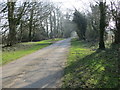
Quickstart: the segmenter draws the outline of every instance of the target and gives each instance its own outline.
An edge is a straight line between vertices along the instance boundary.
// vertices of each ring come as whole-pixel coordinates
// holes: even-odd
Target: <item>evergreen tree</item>
[[[85,34],[87,26],[87,21],[85,17],[86,16],[82,14],[76,10],[75,10],[73,19],[73,23],[74,21],[77,25],[78,29],[76,31],[78,35],[80,40],[85,40]]]

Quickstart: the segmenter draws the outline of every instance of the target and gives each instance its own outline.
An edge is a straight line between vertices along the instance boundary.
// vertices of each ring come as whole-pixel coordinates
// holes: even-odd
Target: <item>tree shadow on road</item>
[[[59,86],[59,83],[61,79],[63,74],[63,70],[55,71],[54,73],[51,74],[51,73],[48,76],[45,76],[45,77],[41,78],[40,79],[34,82],[33,80],[33,83],[29,82],[29,83],[32,83],[23,87],[21,89],[17,89],[17,90],[23,90],[25,88],[26,89],[26,88],[51,88],[54,87],[54,88]],[[34,76],[32,76],[33,78]],[[55,86],[58,85],[58,86]],[[53,72],[51,71],[51,72]],[[34,75],[35,75],[35,74]],[[39,76],[38,77],[39,77]],[[32,81],[32,80],[31,80]]]

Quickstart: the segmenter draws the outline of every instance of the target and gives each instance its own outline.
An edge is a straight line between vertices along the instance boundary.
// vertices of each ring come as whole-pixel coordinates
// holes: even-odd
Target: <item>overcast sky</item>
[[[85,11],[89,10],[90,12],[90,8],[89,5],[92,4],[96,4],[96,2],[95,1],[99,2],[98,1],[100,0],[17,0],[18,1],[22,1],[20,2],[25,1],[38,1],[51,2],[55,3],[57,5],[61,6],[61,7],[63,11],[67,11],[69,9],[74,10],[74,8],[78,9],[80,11]],[[118,0],[105,0],[107,1],[108,4],[110,1],[120,1]],[[8,0],[0,0],[0,3],[2,1],[3,2]],[[106,1],[104,0],[102,0],[104,1]]]
[[[74,9],[75,8],[81,10],[85,10],[89,9],[89,4],[94,2],[92,1],[94,0],[49,0],[55,3],[59,3],[57,4],[61,3],[62,7],[64,10],[69,9]]]
[[[99,2],[99,0],[48,0],[50,1],[55,3],[59,3],[57,4],[61,3],[62,7],[64,10],[69,9],[74,9],[75,8],[80,10],[81,11],[85,11],[90,10],[90,4],[96,4],[96,1]],[[102,1],[106,1],[108,5],[110,2],[110,1],[114,1],[115,2],[120,0],[104,0]],[[47,0],[46,0],[46,1],[47,1]]]

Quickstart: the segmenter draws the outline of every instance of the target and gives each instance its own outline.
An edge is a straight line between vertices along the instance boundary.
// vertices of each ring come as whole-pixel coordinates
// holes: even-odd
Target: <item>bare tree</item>
[[[115,22],[116,30],[114,30],[115,38],[115,42],[113,43],[119,44],[120,42],[120,1],[116,2],[115,4],[115,2],[111,2],[111,11],[113,18],[113,19]]]
[[[17,17],[15,17],[15,12],[14,14],[15,10],[15,3],[17,2],[7,2],[8,12],[8,16],[9,28],[9,32],[8,37],[7,46],[11,46],[16,43],[17,39],[16,38],[16,27],[19,25],[20,21],[21,17],[22,18],[24,10],[25,10],[26,2],[24,4],[22,9],[20,13],[17,14]]]

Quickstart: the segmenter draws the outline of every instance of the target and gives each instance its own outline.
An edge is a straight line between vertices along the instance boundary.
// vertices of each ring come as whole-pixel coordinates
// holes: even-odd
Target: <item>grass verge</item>
[[[65,70],[64,78],[62,87],[65,88],[117,88],[119,87],[119,83],[120,77],[119,78],[120,73],[119,72],[118,65],[120,62],[117,60],[120,60],[120,56],[117,54],[120,54],[120,48],[118,44],[118,46],[114,46],[114,48],[109,48],[104,51],[99,51],[99,52],[94,49],[98,47],[96,45],[92,45],[91,47],[91,43],[90,43],[83,41],[78,41],[74,39],[74,40],[71,41],[71,45],[70,52],[68,58],[67,64]]]
[[[53,43],[57,41],[61,40],[63,39],[52,39],[48,40],[45,40],[37,42],[32,42],[20,43],[15,45],[11,47],[7,47],[2,49],[2,61],[0,61],[1,64],[3,65],[17,59],[26,55],[34,52],[40,49],[52,44]]]

